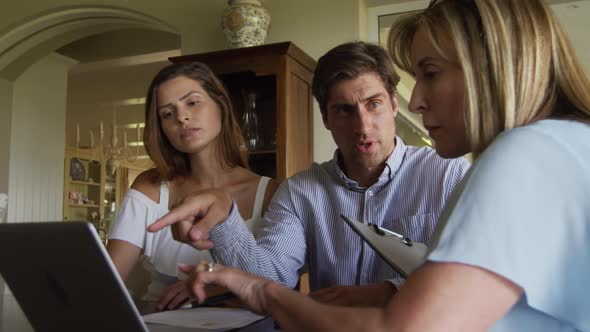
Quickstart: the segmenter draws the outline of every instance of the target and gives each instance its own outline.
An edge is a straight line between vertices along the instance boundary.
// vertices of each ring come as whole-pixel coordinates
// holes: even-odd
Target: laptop
[[[0,272],[26,316],[35,331],[80,331],[95,332],[117,331],[140,332],[174,332],[197,331],[193,329],[155,324],[145,324],[110,259],[93,226],[88,222],[60,222],[20,223],[0,224]]]

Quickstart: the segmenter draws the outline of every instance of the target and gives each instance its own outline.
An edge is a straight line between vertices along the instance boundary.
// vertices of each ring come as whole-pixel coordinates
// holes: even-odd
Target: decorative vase
[[[228,6],[222,16],[222,28],[230,47],[235,48],[255,46],[263,44],[266,37],[268,27],[270,23],[270,14],[261,4],[260,0],[228,0]]]

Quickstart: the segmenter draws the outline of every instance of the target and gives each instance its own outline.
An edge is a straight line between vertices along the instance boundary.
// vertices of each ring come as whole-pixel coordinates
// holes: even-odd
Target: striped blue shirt
[[[343,173],[338,165],[337,152],[332,160],[312,167],[287,179],[279,186],[265,214],[262,229],[255,237],[248,231],[235,205],[224,223],[216,225],[210,232],[210,238],[215,244],[212,254],[217,261],[279,282],[289,287],[294,287],[298,280],[300,270],[307,264],[311,290],[339,285],[362,285],[400,277],[397,273],[370,248],[341,218],[341,214],[366,223],[372,223],[409,237],[414,241],[429,243],[439,216],[449,196],[470,165],[466,159],[444,159],[438,156],[432,148],[406,146],[398,136],[394,150],[388,158],[384,170],[376,183],[367,188],[361,187]]]

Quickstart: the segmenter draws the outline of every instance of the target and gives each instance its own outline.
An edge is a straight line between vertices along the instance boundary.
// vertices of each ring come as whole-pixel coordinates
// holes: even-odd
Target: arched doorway
[[[14,125],[14,117],[20,117],[24,107],[44,106],[40,103],[24,105],[14,101],[22,98],[23,92],[17,88],[16,82],[33,66],[53,52],[73,43],[90,37],[112,32],[131,29],[179,34],[174,27],[154,17],[129,9],[101,6],[79,6],[65,8],[30,16],[13,29],[0,37],[0,193],[8,193],[9,197],[8,220],[13,222],[54,219],[51,213],[52,208],[61,210],[61,203],[56,200],[63,200],[63,140],[64,131],[59,133],[62,137],[62,142],[57,144],[62,153],[51,156],[53,165],[62,166],[61,172],[55,170],[50,174],[37,174],[41,168],[34,164],[46,162],[38,160],[19,161],[15,167],[14,160],[23,155],[34,155],[41,150],[46,150],[47,140],[36,131]],[[23,133],[32,143],[25,146],[30,151],[20,151],[22,144],[17,148],[12,148],[14,143],[23,141]],[[4,285],[0,277],[0,316],[3,312],[2,308],[11,303],[4,303]],[[52,88],[53,79],[39,84]]]
[[[176,29],[169,24],[157,18],[130,9],[104,6],[79,6],[58,9],[53,11],[39,13],[28,17],[17,26],[0,37],[0,193],[9,193],[9,175],[11,168],[10,162],[11,156],[11,136],[27,129],[19,128],[12,128],[13,118],[19,108],[15,100],[14,82],[20,76],[31,66],[51,53],[73,42],[92,36],[121,30],[138,29],[155,32],[165,32],[178,35]],[[8,220],[15,220],[10,216],[15,209],[10,198],[15,192],[9,194]],[[52,82],[47,82],[48,86],[52,86]],[[18,141],[13,136],[12,141]],[[23,107],[30,108],[28,104]]]
[[[63,9],[31,17],[21,24],[0,38],[0,78],[11,81],[20,75],[24,70],[41,57],[59,48],[76,40],[105,32],[130,28],[165,31],[173,33],[178,33],[174,27],[156,18],[129,9],[110,7],[85,6]]]

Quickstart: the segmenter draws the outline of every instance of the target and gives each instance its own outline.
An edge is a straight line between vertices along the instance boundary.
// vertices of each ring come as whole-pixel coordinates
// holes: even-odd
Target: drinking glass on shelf
[[[271,133],[271,136],[269,141],[268,148],[270,150],[274,150],[276,147],[276,133]]]
[[[256,112],[256,93],[253,91],[247,91],[243,90],[242,92],[244,96],[246,106],[242,116],[242,123],[243,133],[248,151],[254,151],[258,149],[260,145],[260,140],[258,124],[258,118]]]

